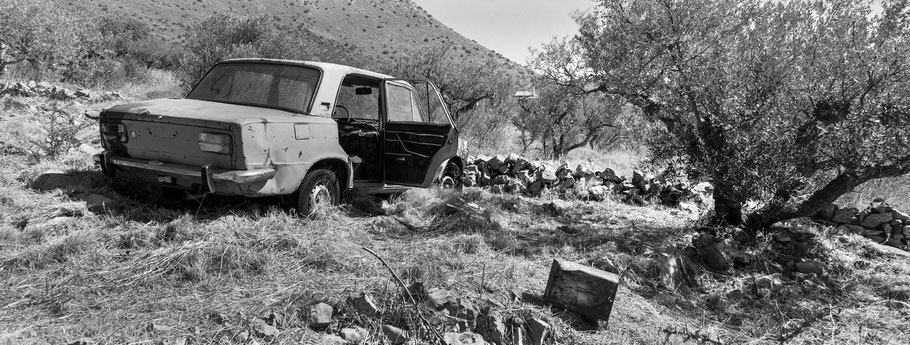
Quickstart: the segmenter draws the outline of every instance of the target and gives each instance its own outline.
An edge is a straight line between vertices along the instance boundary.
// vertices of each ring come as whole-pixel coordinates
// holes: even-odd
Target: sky
[[[593,7],[593,0],[412,0],[438,20],[468,38],[474,40],[488,48],[496,51],[518,63],[525,64],[529,55],[528,48],[539,48],[554,37],[563,37],[577,34],[578,26],[571,17],[576,10],[587,10]]]

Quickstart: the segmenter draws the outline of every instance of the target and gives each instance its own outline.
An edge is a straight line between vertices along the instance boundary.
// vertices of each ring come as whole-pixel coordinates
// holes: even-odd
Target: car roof
[[[245,62],[266,63],[281,64],[305,66],[318,68],[326,74],[335,74],[343,76],[352,73],[383,79],[394,78],[391,76],[387,75],[350,66],[331,63],[310,61],[275,59],[253,58],[240,58],[236,59],[230,59],[224,60],[218,63]]]

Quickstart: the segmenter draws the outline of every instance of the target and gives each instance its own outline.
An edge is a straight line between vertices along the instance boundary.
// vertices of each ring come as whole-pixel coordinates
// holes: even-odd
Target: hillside
[[[415,47],[431,45],[445,45],[457,48],[460,58],[480,58],[493,57],[504,62],[509,61],[500,55],[461,35],[438,21],[420,7],[409,0],[262,0],[253,2],[240,0],[200,0],[192,1],[170,0],[105,0],[91,1],[53,0],[59,5],[78,13],[88,13],[100,15],[115,15],[139,19],[149,24],[157,35],[176,44],[185,41],[188,29],[200,18],[216,13],[254,14],[263,13],[274,16],[280,21],[283,28],[306,35],[313,35],[336,43],[337,49],[353,49],[373,57],[384,57],[393,56]]]

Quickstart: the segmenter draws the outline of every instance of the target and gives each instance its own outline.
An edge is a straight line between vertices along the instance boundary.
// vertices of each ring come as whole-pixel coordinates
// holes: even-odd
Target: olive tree
[[[179,76],[184,87],[189,88],[214,64],[224,59],[250,57],[271,58],[306,59],[310,54],[307,48],[308,42],[295,35],[286,35],[279,30],[273,17],[262,14],[251,16],[241,16],[224,13],[217,13],[203,19],[191,28],[186,46],[187,55],[182,59]]]
[[[56,7],[49,0],[0,0],[0,75],[3,75],[7,67],[25,62],[29,63],[35,72],[35,79],[39,78],[42,70],[48,68],[53,68],[55,64],[77,58],[83,53],[82,38],[84,32],[83,27],[73,18]]]
[[[532,58],[528,67],[537,73],[531,82],[536,93],[531,97],[519,98],[518,103],[522,111],[512,120],[519,131],[523,146],[527,148],[537,143],[545,156],[552,158],[561,158],[572,150],[597,144],[608,145],[623,137],[623,127],[617,119],[621,112],[621,104],[616,96],[588,93],[578,81],[583,79],[584,65],[580,58],[580,47],[575,40],[555,39],[538,51],[532,51]]]
[[[662,139],[652,141],[657,161],[683,161],[692,175],[714,182],[715,210],[711,220],[716,224],[746,225],[748,229],[759,230],[784,220],[812,215],[856,186],[873,179],[910,174],[910,54],[910,11],[907,1],[883,1],[879,7],[862,0],[751,1],[689,0],[599,0],[593,12],[578,17],[581,27],[578,37],[586,76],[575,84],[589,86],[586,91],[617,96],[639,108],[644,117],[660,124]],[[743,209],[749,200],[760,201],[758,209]]]

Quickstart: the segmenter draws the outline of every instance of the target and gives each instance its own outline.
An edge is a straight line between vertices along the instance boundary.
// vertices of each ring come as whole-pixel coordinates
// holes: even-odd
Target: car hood
[[[111,107],[103,112],[103,118],[108,119],[147,121],[202,126],[228,129],[231,124],[241,125],[256,122],[279,122],[291,119],[296,122],[307,122],[307,118],[316,119],[315,116],[296,113],[278,109],[187,99],[158,99],[146,101],[119,105]]]

